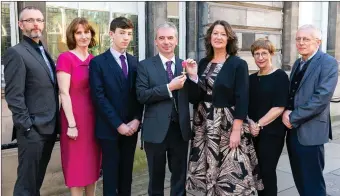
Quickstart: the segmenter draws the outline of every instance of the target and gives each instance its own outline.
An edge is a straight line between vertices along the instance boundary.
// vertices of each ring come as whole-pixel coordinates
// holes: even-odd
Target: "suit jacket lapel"
[[[301,88],[302,84],[306,81],[306,79],[315,69],[318,66],[318,62],[321,56],[321,53],[322,52],[318,51],[313,58],[310,63],[303,77],[297,90],[297,91]]]
[[[157,55],[153,57],[153,62],[155,67],[157,71],[156,73],[157,73],[160,83],[167,84],[168,82],[168,77],[166,73],[166,69],[165,71],[164,66],[161,60],[159,55]]]
[[[137,62],[135,62],[131,55],[127,53],[126,53],[128,65],[128,73],[129,85],[130,89],[133,88],[134,83],[133,79],[134,77],[135,71],[137,64]]]
[[[123,88],[123,82],[124,78],[122,69],[121,68],[114,58],[110,50],[107,50],[104,55],[105,55],[107,63],[112,68],[113,72],[113,77],[116,78],[118,85],[119,83],[120,88]]]
[[[36,58],[36,59],[40,64],[46,72],[48,76],[49,77],[51,82],[54,84],[54,80],[53,82],[52,77],[48,68],[45,61],[41,55],[41,54],[37,53],[39,52],[35,50],[30,44],[25,41],[23,41],[23,43],[25,46],[27,50],[32,56]]]
[[[296,60],[293,66],[292,71],[290,75],[290,80],[292,80],[292,79],[299,64],[300,60],[300,58],[297,60]]]

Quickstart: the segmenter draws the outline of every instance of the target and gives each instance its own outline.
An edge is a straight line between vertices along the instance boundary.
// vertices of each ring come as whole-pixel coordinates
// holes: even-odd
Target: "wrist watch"
[[[256,122],[256,125],[261,129],[263,129],[263,125],[262,127],[259,122]]]

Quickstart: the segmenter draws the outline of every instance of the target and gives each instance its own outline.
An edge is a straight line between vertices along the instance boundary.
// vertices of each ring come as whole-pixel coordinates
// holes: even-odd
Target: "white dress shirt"
[[[162,62],[163,66],[166,72],[167,67],[166,64],[166,62],[171,61],[172,61],[171,68],[172,72],[175,78],[175,56],[173,56],[170,60],[165,57],[161,54],[159,53],[160,58]],[[167,84],[167,88],[169,93],[170,98],[172,98],[173,97],[172,93],[169,88],[169,84]]]

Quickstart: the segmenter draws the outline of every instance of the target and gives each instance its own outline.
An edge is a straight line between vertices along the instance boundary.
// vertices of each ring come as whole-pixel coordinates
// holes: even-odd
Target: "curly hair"
[[[91,39],[90,43],[88,47],[91,48],[97,45],[95,38],[95,32],[93,28],[89,23],[88,20],[82,17],[78,17],[74,19],[73,20],[68,27],[66,31],[67,47],[71,50],[75,48],[76,48],[76,41],[74,35],[76,32],[78,28],[78,25],[82,24],[85,30],[86,31],[90,31],[92,36]]]
[[[205,38],[205,42],[206,54],[208,60],[209,60],[213,59],[214,55],[214,51],[212,46],[211,43],[211,35],[216,25],[222,25],[226,31],[227,37],[228,38],[226,48],[227,54],[232,55],[236,55],[238,51],[238,39],[235,32],[234,32],[229,23],[223,20],[217,20],[211,25],[207,31]]]

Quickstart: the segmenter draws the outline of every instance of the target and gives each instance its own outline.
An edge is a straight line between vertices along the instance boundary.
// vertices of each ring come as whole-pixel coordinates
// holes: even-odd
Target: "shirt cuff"
[[[167,84],[167,88],[169,93],[170,98],[174,97],[173,96],[172,93],[169,88],[169,84]]]
[[[189,79],[195,83],[197,84],[198,82],[198,76],[196,79],[192,79],[189,75]]]

